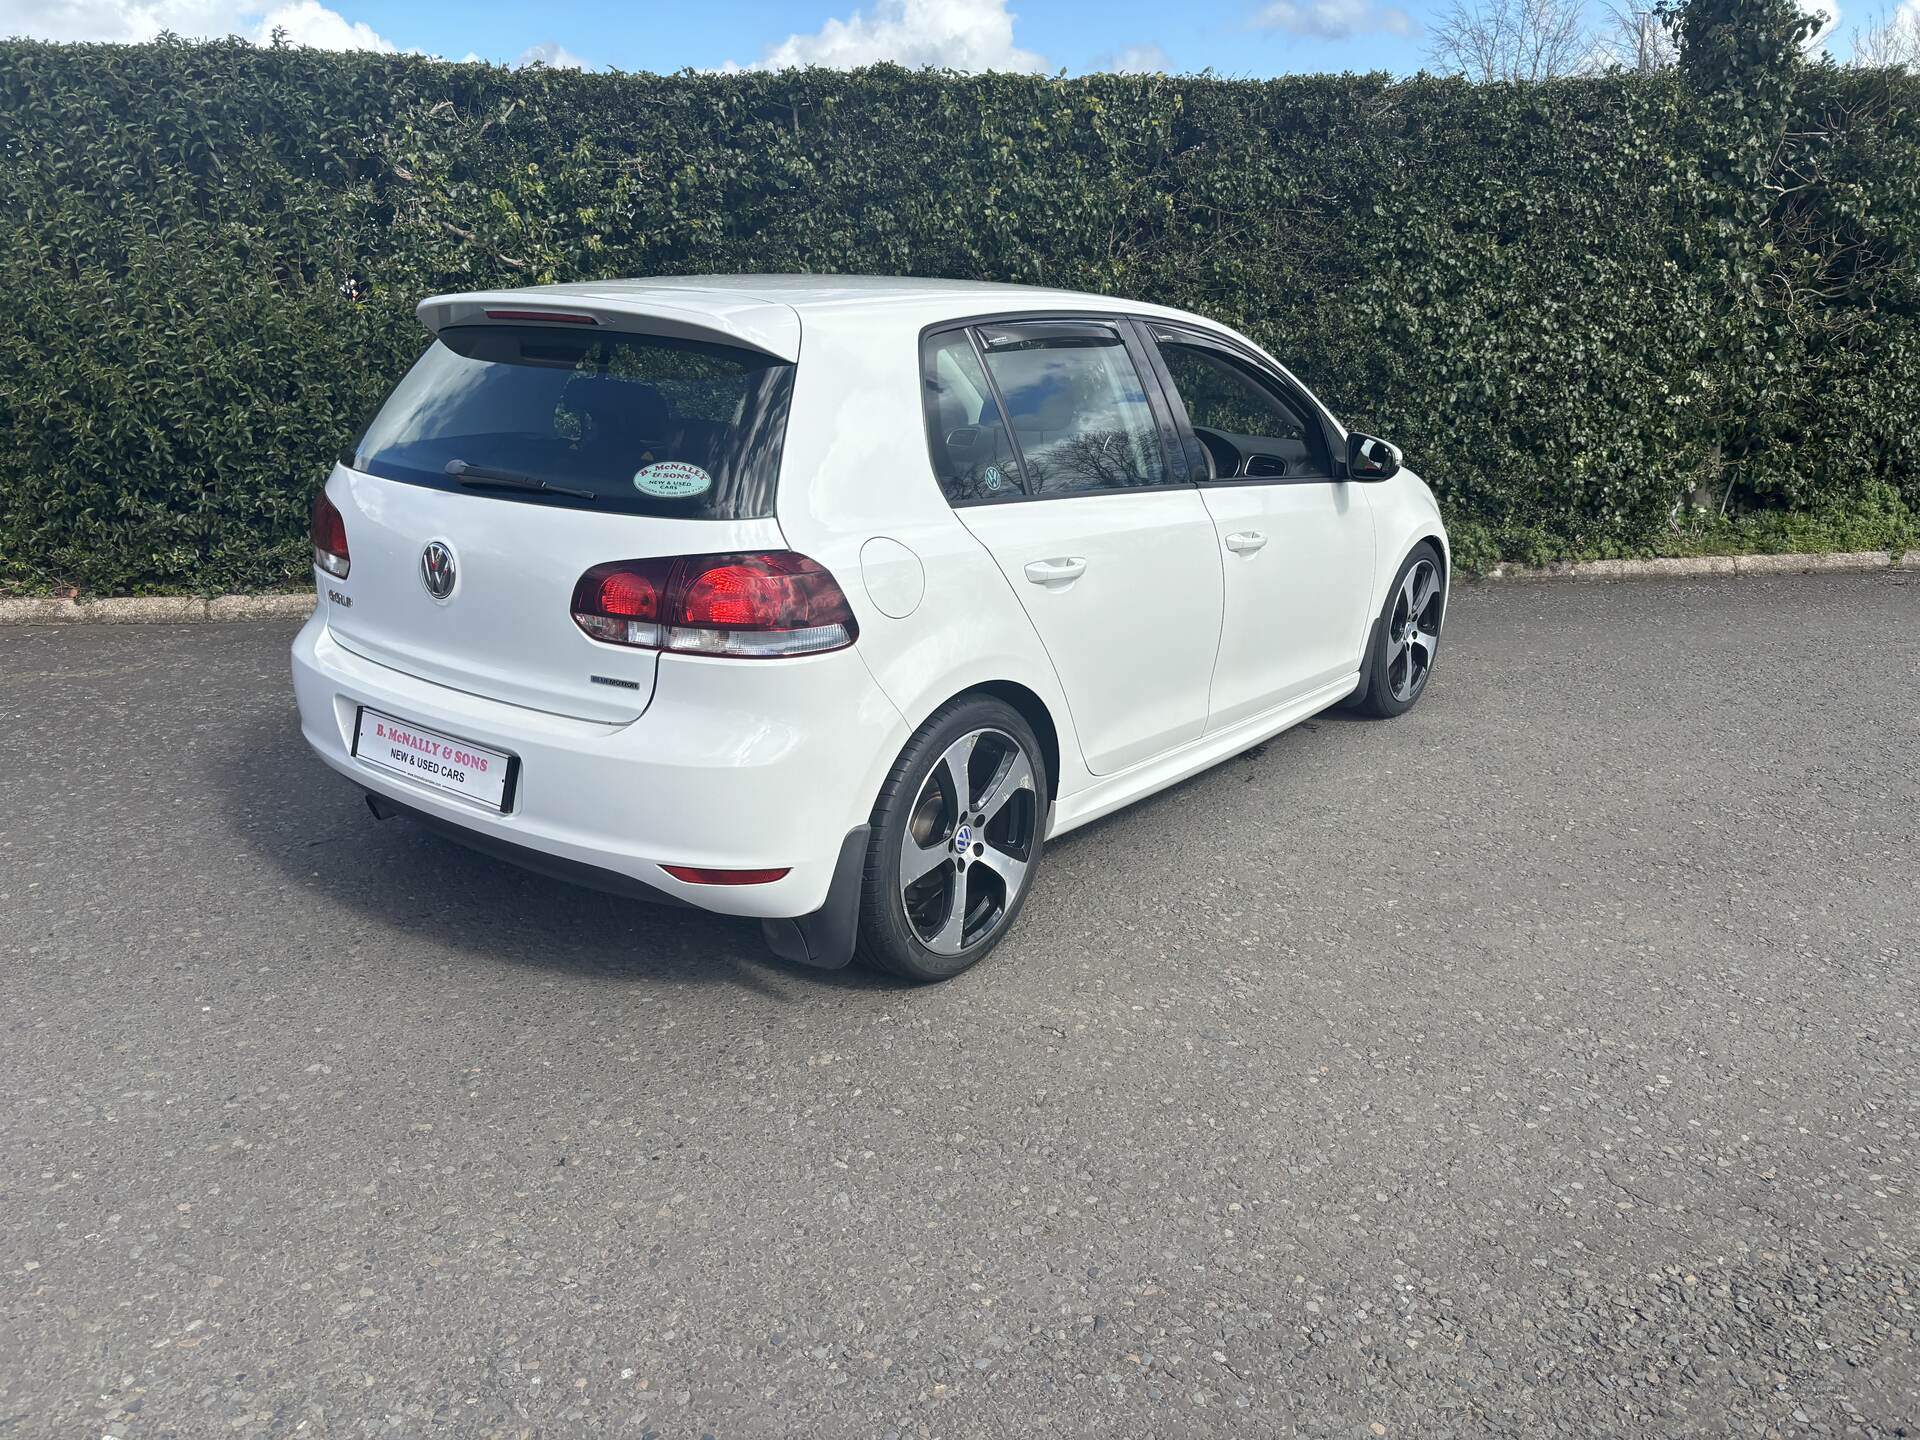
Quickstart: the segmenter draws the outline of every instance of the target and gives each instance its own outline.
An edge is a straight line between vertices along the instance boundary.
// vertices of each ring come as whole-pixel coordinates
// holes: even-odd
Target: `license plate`
[[[365,765],[401,776],[498,812],[508,809],[517,768],[517,758],[363,707],[358,714],[353,754]]]

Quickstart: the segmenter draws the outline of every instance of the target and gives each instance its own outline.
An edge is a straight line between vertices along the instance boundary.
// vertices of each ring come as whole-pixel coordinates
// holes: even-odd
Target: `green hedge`
[[[1443,497],[1468,561],[1629,552],[1708,538],[1719,512],[1870,513],[1899,530],[1920,506],[1919,79],[1810,67],[1794,79],[1794,111],[1757,176],[1731,179],[1679,76],[1615,77],[1519,87],[1345,76],[1242,82],[1205,78],[956,76],[896,69],[729,76],[594,75],[223,44],[86,47],[0,43],[0,452],[0,582],[92,590],[253,588],[304,576],[306,503],[332,454],[423,344],[411,307],[431,291],[629,274],[796,270],[953,275],[1062,285],[1189,306],[1245,329],[1296,367],[1347,421],[1397,439]]]

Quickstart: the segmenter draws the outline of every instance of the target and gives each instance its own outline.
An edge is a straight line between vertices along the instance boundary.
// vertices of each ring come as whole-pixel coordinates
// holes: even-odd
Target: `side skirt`
[[[1358,670],[1284,705],[1242,721],[1222,731],[1203,736],[1181,748],[1104,778],[1083,790],[1056,798],[1049,838],[1057,837],[1198,773],[1326,709],[1353,694],[1361,681]]]

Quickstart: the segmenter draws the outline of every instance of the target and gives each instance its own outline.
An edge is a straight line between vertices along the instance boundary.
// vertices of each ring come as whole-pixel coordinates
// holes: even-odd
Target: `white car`
[[[433,341],[332,473],[312,513],[318,606],[292,648],[302,732],[323,760],[362,787],[376,816],[407,815],[470,845],[570,881],[759,919],[776,954],[828,968],[862,956],[913,979],[944,979],[977,962],[1013,925],[1049,840],[1185,778],[1343,700],[1383,717],[1411,707],[1431,675],[1447,595],[1448,543],[1433,495],[1385,441],[1348,432],[1280,363],[1235,331],[1181,310],[1094,295],[954,281],[813,276],[667,277],[440,296],[418,306]]]

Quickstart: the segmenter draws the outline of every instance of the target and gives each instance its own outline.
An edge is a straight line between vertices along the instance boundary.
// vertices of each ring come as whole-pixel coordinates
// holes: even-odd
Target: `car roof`
[[[1202,317],[1148,302],[1048,287],[937,278],[808,274],[666,276],[581,282],[431,297],[419,306],[420,317],[430,330],[481,320],[487,310],[565,300],[613,321],[620,312],[652,320],[677,319],[689,335],[703,331],[735,339],[791,360],[797,352],[799,326],[842,318],[876,319],[881,311],[893,324],[922,326],[948,320],[1007,311],[1070,310],[1162,315],[1212,325]]]

